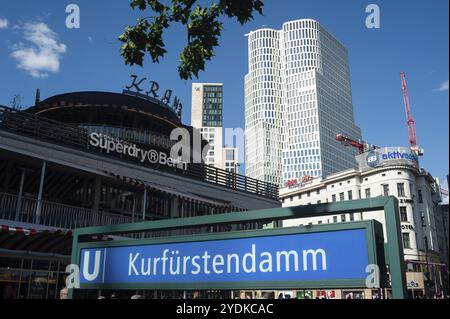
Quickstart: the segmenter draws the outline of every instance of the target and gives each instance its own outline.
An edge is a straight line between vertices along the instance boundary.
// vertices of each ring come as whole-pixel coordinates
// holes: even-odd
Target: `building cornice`
[[[288,193],[283,194],[283,189],[280,190],[280,199],[306,192],[313,191],[324,188],[328,185],[345,180],[358,177],[360,178],[364,178],[368,176],[380,173],[393,170],[406,170],[410,171],[414,173],[416,177],[423,177],[427,178],[430,183],[434,183],[434,179],[430,174],[420,170],[415,167],[407,165],[389,165],[363,171],[355,169],[348,170],[331,175],[323,179],[316,183],[310,184],[303,186],[293,187],[292,190],[287,192]]]

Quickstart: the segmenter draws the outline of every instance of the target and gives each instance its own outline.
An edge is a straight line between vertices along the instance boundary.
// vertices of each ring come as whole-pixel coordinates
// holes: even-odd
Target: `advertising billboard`
[[[367,169],[379,167],[389,165],[405,165],[412,166],[419,169],[419,157],[410,150],[412,149],[405,147],[388,147],[376,149],[371,151],[357,156],[356,159],[358,163],[360,169]]]

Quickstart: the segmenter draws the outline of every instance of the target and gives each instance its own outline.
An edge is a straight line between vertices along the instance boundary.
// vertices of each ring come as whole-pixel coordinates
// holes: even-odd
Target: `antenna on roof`
[[[35,101],[35,105],[38,105],[40,102],[40,90],[38,87],[36,91]]]

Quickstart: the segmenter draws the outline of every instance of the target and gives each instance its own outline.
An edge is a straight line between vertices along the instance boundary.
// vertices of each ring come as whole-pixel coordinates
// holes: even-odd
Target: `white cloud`
[[[18,63],[17,67],[26,71],[32,76],[38,78],[47,77],[49,72],[55,73],[59,71],[61,55],[66,52],[66,45],[57,41],[57,34],[53,31],[45,23],[39,22],[37,23],[27,23],[22,27],[24,39],[30,42],[26,46],[21,42],[13,46],[11,55]]]
[[[0,29],[3,29],[8,27],[8,20],[5,18],[1,18],[0,16]]]
[[[440,85],[441,86],[433,91],[443,92],[448,91],[449,91],[449,80],[448,80],[444,82]]]

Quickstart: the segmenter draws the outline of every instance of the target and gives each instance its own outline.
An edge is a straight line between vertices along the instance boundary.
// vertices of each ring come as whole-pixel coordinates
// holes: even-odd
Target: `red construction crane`
[[[351,146],[358,149],[360,154],[362,154],[367,151],[378,147],[376,147],[367,143],[363,141],[356,140],[341,134],[336,135],[336,140],[340,142],[346,146]]]
[[[408,134],[409,142],[411,150],[419,156],[423,156],[423,150],[418,147],[417,143],[416,130],[415,126],[415,122],[413,118],[411,109],[410,102],[407,85],[406,80],[406,76],[405,72],[401,72],[402,89],[404,98],[405,109],[407,118]]]

